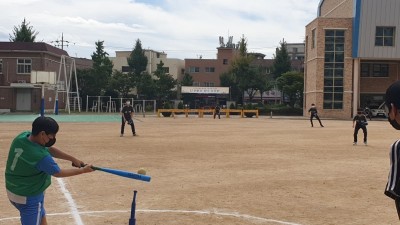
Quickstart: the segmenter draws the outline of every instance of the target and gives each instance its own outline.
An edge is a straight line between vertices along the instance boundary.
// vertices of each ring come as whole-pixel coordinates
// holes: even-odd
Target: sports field
[[[138,225],[258,225],[262,224],[275,225],[283,224],[296,225],[344,225],[348,224],[377,225],[398,224],[394,202],[383,194],[389,167],[389,147],[400,135],[385,121],[370,121],[368,126],[369,138],[367,147],[362,144],[362,133],[360,129],[358,146],[352,146],[352,120],[323,120],[324,128],[317,127],[311,128],[307,118],[229,118],[213,119],[208,115],[203,118],[179,116],[175,118],[142,117],[135,121],[138,136],[134,137],[130,135],[129,127],[125,127],[125,137],[119,137],[120,122],[118,114],[100,122],[68,122],[68,116],[59,117],[60,131],[57,135],[57,147],[79,158],[87,163],[134,172],[143,167],[152,178],[150,183],[133,180],[97,171],[79,176],[61,179],[52,178],[52,184],[46,193],[47,220],[50,225],[89,225],[128,224],[134,189],[138,191],[136,217]],[[0,224],[14,225],[19,223],[18,213],[7,200],[4,182],[4,167],[10,144],[15,135],[24,130],[30,130],[32,121],[22,122],[6,122],[0,117],[0,208]],[[62,168],[70,168],[70,163],[58,161]]]

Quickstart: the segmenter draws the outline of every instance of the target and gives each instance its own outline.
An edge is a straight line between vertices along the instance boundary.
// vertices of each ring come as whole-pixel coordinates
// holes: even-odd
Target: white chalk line
[[[70,215],[71,213],[75,221],[76,225],[84,225],[84,224],[80,216],[80,214],[74,201],[70,193],[65,186],[64,180],[61,178],[56,178],[61,190],[64,195],[65,198],[67,199],[70,210]]]
[[[239,218],[246,220],[252,220],[260,222],[267,222],[286,225],[301,225],[301,224],[290,222],[282,221],[278,220],[259,217],[243,214],[236,212],[219,212],[215,210],[214,211],[202,210],[170,210],[164,209],[166,210],[158,209],[160,210],[154,209],[137,209],[136,212],[149,213],[178,213],[187,214],[210,215],[214,215]],[[86,211],[76,212],[80,215],[102,214],[107,213],[127,213],[131,210],[107,210],[105,211]],[[61,213],[55,213],[45,214],[48,216],[57,216],[70,215],[73,213],[67,212]],[[11,217],[7,218],[1,218],[0,221],[11,220],[19,219],[19,217]]]

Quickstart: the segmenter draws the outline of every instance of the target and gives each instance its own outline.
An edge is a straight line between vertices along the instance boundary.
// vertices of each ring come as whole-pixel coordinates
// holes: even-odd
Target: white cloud
[[[230,36],[234,36],[234,43],[238,42],[243,34],[248,40],[248,47],[250,51],[265,53],[271,59],[276,47],[283,38],[288,42],[302,42],[304,38],[305,26],[315,18],[319,0],[253,0],[249,1],[235,0],[157,0],[140,2],[125,0],[110,1],[106,0],[55,0],[51,1],[37,0],[1,0],[0,5],[3,20],[0,29],[0,41],[8,41],[8,34],[12,33],[13,27],[20,25],[24,17],[35,30],[39,31],[38,40],[49,42],[62,38],[60,33],[64,33],[64,39],[71,43],[66,49],[70,55],[89,58],[94,50],[94,43],[99,40],[103,40],[109,54],[113,56],[116,50],[132,50],[136,40],[140,39],[144,48],[149,48],[166,52],[169,57],[184,58],[194,58],[201,55],[205,58],[215,58],[218,41],[218,36],[224,36],[225,40]]]

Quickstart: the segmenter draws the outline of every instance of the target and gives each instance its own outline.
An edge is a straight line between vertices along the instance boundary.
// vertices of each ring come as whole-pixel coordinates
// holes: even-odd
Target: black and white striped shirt
[[[400,199],[400,185],[399,180],[400,180],[399,176],[400,168],[399,156],[400,148],[400,139],[396,141],[396,142],[392,144],[390,154],[390,169],[388,178],[388,182],[386,186],[385,193],[385,195],[389,196],[391,198],[396,199]]]

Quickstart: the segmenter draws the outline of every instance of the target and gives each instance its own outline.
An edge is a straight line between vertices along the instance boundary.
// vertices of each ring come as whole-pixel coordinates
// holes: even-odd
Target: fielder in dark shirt
[[[313,119],[314,117],[318,120],[321,127],[324,127],[321,122],[320,118],[319,118],[317,109],[314,103],[312,105],[311,103],[311,108],[307,111],[310,113],[310,117],[311,127],[313,127]]]
[[[364,138],[363,140],[365,145],[367,145],[367,129],[366,127],[368,123],[367,122],[366,116],[363,113],[361,109],[359,109],[356,116],[354,116],[353,121],[354,135],[353,133],[354,139],[353,145],[357,145],[357,137],[359,129],[361,129],[363,130]]]
[[[134,109],[133,108],[130,104],[130,101],[126,101],[125,105],[122,109],[121,112],[122,117],[121,132],[120,136],[122,137],[124,133],[125,123],[127,122],[131,127],[132,132],[133,136],[136,136],[135,127],[133,120]]]
[[[220,106],[218,105],[216,105],[214,109],[214,120],[218,114],[218,119],[220,119]]]

